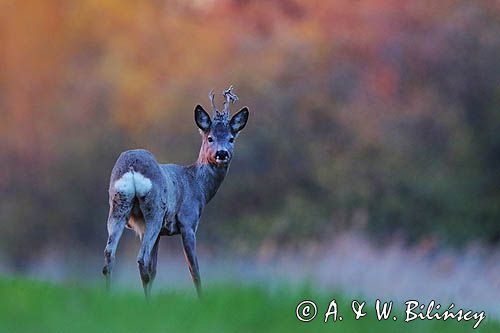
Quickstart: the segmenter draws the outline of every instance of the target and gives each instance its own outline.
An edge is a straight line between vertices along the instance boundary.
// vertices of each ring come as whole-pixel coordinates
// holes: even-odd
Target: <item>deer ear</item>
[[[235,134],[241,131],[245,126],[247,122],[249,114],[248,108],[244,107],[237,113],[232,117],[229,124],[232,132]]]
[[[211,124],[211,120],[209,114],[204,110],[202,106],[198,104],[195,108],[194,112],[195,116],[195,121],[200,130],[204,132],[208,131],[210,128]]]

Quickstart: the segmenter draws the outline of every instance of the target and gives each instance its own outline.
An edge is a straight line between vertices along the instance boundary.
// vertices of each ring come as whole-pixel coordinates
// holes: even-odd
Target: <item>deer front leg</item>
[[[194,230],[192,227],[185,227],[181,229],[182,240],[185,257],[187,262],[192,279],[195,285],[198,297],[200,298],[202,293],[201,282],[197,257],[196,250],[196,238]]]

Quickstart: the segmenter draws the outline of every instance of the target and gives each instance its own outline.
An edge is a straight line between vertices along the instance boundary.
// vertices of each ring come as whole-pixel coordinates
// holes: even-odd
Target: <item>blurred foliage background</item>
[[[355,228],[382,240],[398,235],[411,243],[430,239],[460,247],[473,240],[495,245],[500,239],[500,7],[497,1],[415,1],[401,0],[334,1],[174,0],[150,1],[4,1],[0,1],[0,250],[5,261],[18,263],[33,260],[47,250],[101,253],[106,240],[107,190],[110,171],[121,150],[141,147],[151,150],[159,161],[188,164],[196,160],[200,142],[192,115],[196,103],[208,104],[207,92],[212,88],[219,91],[233,83],[241,101],[235,108],[248,104],[251,114],[248,126],[238,140],[235,157],[225,183],[204,214],[198,235],[204,248],[246,254],[259,250],[302,249],[310,244],[328,242],[334,232]]]

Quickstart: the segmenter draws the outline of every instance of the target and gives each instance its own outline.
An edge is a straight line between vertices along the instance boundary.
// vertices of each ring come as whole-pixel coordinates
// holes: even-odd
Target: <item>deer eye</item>
[[[229,142],[232,143],[234,142],[234,137],[230,137],[232,138],[229,138]]]
[[[212,137],[208,137],[208,142],[211,142],[209,143],[213,142],[213,138]]]

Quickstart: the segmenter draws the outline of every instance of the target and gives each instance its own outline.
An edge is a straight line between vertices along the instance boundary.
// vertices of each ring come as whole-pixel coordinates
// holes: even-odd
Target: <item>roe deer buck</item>
[[[109,194],[110,209],[107,225],[109,235],[104,253],[105,263],[103,271],[109,289],[112,269],[119,240],[125,227],[132,229],[138,234],[142,243],[137,259],[141,278],[146,298],[150,294],[151,286],[156,274],[158,244],[160,236],[181,234],[185,256],[198,296],[201,296],[201,283],[196,251],[196,232],[203,208],[213,198],[226,175],[234,151],[234,140],[238,134],[246,125],[249,114],[247,106],[243,108],[230,119],[229,104],[235,102],[238,98],[232,91],[232,86],[223,92],[225,100],[222,113],[217,109],[213,90],[209,95],[213,109],[213,120],[200,104],[194,109],[195,121],[200,130],[202,142],[198,159],[194,164],[187,166],[171,164],[159,164],[151,153],[145,150],[130,150],[122,153],[114,165],[110,179]]]

